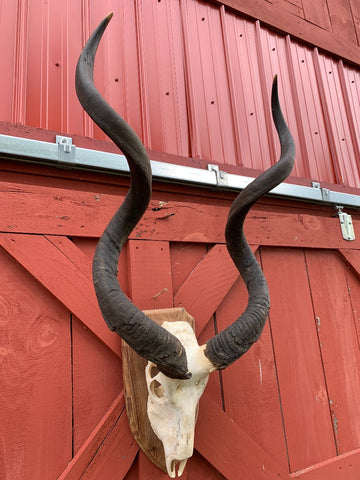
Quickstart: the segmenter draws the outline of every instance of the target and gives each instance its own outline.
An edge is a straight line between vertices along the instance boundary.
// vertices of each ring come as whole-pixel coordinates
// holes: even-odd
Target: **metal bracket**
[[[75,145],[72,144],[72,138],[58,135],[56,137],[56,142],[58,145],[58,158],[59,162],[69,163],[74,164],[76,163],[75,156],[76,149]]]
[[[212,164],[208,164],[208,170],[211,171],[215,172],[216,178],[216,182],[217,186],[228,186],[228,180],[227,173],[219,170],[219,166],[217,165]]]
[[[312,187],[320,190],[321,191],[322,199],[325,202],[331,202],[331,194],[330,190],[326,188],[322,188],[320,183],[318,182],[313,181],[311,185],[312,185]]]
[[[355,240],[355,236],[352,219],[351,215],[345,213],[341,210],[345,207],[337,205],[336,208],[338,211],[338,215],[339,217],[342,234],[344,239],[350,241]]]

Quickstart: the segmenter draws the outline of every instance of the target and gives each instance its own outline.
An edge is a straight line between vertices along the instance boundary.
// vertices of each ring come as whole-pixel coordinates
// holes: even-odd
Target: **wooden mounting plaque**
[[[122,340],[122,353],[123,377],[126,408],[130,429],[137,443],[146,455],[154,464],[165,472],[166,468],[164,451],[162,443],[157,437],[153,431],[147,415],[147,403],[148,393],[145,378],[145,368],[148,362],[137,354]],[[187,321],[194,328],[194,319],[186,312],[184,308],[169,308],[156,310],[144,311],[145,314],[160,325],[164,322]]]

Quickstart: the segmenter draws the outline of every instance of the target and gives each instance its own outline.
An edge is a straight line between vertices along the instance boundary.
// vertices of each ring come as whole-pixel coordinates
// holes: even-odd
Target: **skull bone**
[[[153,431],[163,444],[168,475],[173,479],[176,474],[176,465],[179,464],[178,471],[178,476],[182,475],[188,458],[193,455],[194,433],[199,400],[206,386],[210,372],[214,370],[214,367],[204,354],[205,345],[199,346],[193,329],[187,321],[177,321],[175,322],[165,322],[161,325],[179,339],[186,351],[189,371],[193,374],[191,378],[187,380],[171,379],[159,371],[154,363],[148,362],[145,370],[146,382],[148,390],[147,412]]]

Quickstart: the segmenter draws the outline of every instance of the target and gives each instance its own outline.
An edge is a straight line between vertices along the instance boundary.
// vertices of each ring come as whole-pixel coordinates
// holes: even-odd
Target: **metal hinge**
[[[76,149],[75,145],[72,144],[72,138],[58,135],[56,137],[56,142],[58,145],[58,160],[61,162],[70,163],[75,164],[76,162],[75,157]]]
[[[219,166],[214,164],[208,164],[208,170],[211,171],[215,172],[217,186],[228,186],[228,180],[227,173],[219,170]]]
[[[338,215],[339,217],[342,234],[344,239],[350,241],[355,240],[355,236],[352,219],[351,215],[345,213],[341,210],[345,207],[341,206],[335,206],[338,211]]]

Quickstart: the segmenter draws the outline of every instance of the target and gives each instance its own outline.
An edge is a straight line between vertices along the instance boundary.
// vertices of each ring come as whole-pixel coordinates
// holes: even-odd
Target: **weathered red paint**
[[[124,181],[87,173],[87,180],[78,181],[65,172],[49,170],[53,177],[44,177],[44,168],[39,174],[18,172],[18,166],[4,163],[1,202],[8,214],[0,216],[2,274],[0,278],[1,305],[5,313],[1,324],[2,344],[2,383],[5,387],[7,401],[0,414],[6,437],[2,475],[14,473],[14,451],[21,451],[25,455],[18,469],[30,480],[45,471],[49,478],[96,478],[104,473],[122,478],[134,471],[144,480],[154,469],[141,455],[134,463],[137,450],[127,426],[122,405],[119,341],[106,328],[100,316],[91,284],[91,257],[98,236],[124,194]],[[270,319],[259,342],[238,362],[219,375],[213,374],[201,405],[196,437],[197,454],[187,473],[206,470],[210,478],[238,479],[239,467],[257,479],[288,478],[288,465],[296,478],[312,478],[309,472],[315,472],[319,480],[331,478],[340,468],[348,472],[351,454],[359,438],[357,405],[352,402],[359,389],[357,296],[359,271],[358,240],[354,241],[350,251],[331,209],[269,200],[261,203],[249,217],[246,228],[268,279],[272,301]],[[195,189],[174,187],[175,192],[154,189],[154,201],[138,231],[133,235],[120,263],[120,281],[125,283],[125,290],[142,307],[182,305],[195,316],[202,341],[229,324],[245,303],[245,290],[224,250],[223,227],[232,195],[219,199],[210,192],[200,197]],[[19,424],[13,421],[10,406],[14,394],[18,405],[36,405],[48,399],[53,406],[45,418],[35,407]],[[27,457],[28,445],[20,432],[31,432],[31,439],[43,453],[39,435],[44,421],[53,426],[47,432],[47,455]],[[18,358],[26,362],[27,390],[17,388],[25,365],[15,368],[11,357],[15,344]],[[172,216],[151,209],[168,196],[174,200],[167,206]],[[55,374],[62,395],[53,397],[57,387],[47,381]],[[61,376],[52,370],[58,360],[62,365]],[[40,383],[38,374],[39,362],[46,371]],[[55,410],[62,424],[56,426],[51,419]],[[27,313],[35,306],[34,323]],[[360,225],[358,215],[354,213],[355,230]],[[346,460],[336,458],[338,453],[347,453]],[[54,454],[65,445],[62,458]],[[51,467],[43,462],[56,457]],[[92,211],[91,221],[86,221],[88,209]],[[347,269],[347,262],[353,267],[355,275]],[[18,324],[21,318],[25,323],[20,330]],[[201,221],[212,216],[212,223]]]

